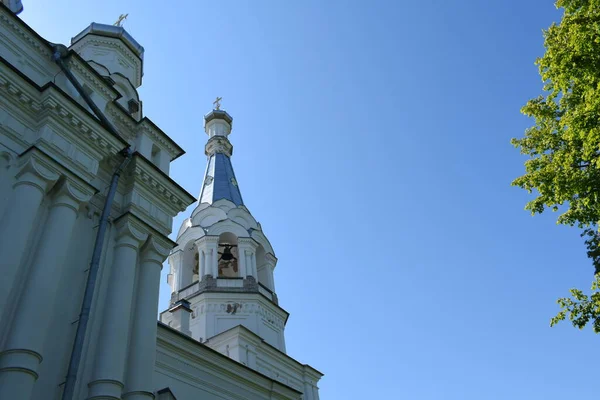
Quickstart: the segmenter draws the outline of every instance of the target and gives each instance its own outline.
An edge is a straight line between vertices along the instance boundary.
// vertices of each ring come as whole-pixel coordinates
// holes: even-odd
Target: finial
[[[128,17],[128,13],[126,14],[121,14],[118,19],[113,25],[119,27],[123,26],[122,25],[122,22]]]
[[[213,104],[215,108],[213,109],[217,110],[221,110],[220,109],[221,104],[220,103],[222,99],[222,97],[217,97],[215,101],[214,100]]]

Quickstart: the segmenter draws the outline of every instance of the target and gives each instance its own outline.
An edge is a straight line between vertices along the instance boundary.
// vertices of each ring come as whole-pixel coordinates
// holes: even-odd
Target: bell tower
[[[205,148],[207,166],[197,206],[189,218],[184,221],[178,235],[177,246],[169,257],[170,268],[169,283],[172,289],[171,308],[160,316],[162,321],[197,340],[203,342],[240,324],[279,350],[285,352],[284,328],[288,313],[279,306],[275,290],[273,272],[278,260],[260,225],[254,218],[244,204],[231,162],[233,147],[228,138],[231,132],[233,119],[226,111],[214,109],[204,117],[205,129],[208,139]]]
[[[280,307],[274,284],[274,270],[278,261],[272,247],[259,224],[245,205],[231,162],[233,147],[228,138],[231,133],[233,120],[227,112],[220,109],[218,98],[214,109],[204,117],[204,126],[208,139],[205,148],[207,165],[196,208],[182,224],[177,237],[177,245],[169,255],[170,273],[167,278],[172,290],[170,308],[161,313],[161,322],[234,360],[247,366],[302,393],[302,400],[319,400],[317,384],[323,374],[306,364],[302,364],[286,354],[284,331],[289,314]]]

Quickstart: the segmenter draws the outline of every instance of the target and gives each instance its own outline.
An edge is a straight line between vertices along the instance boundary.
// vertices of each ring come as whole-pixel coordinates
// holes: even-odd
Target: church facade
[[[290,399],[319,400],[318,387],[321,372],[286,355],[284,328],[289,315],[279,304],[273,275],[278,260],[261,226],[246,207],[232,166],[231,116],[217,106],[205,116],[207,166],[199,198],[188,193],[169,176],[169,164],[185,152],[143,113],[143,103],[136,90],[142,85],[144,48],[121,26],[93,23],[73,38],[68,48],[46,41],[16,15],[23,9],[19,0],[2,0],[0,9],[0,273],[0,399]],[[170,305],[157,320],[160,274],[164,260],[169,264]],[[181,226],[174,242],[170,239],[173,217],[195,202],[197,206]]]

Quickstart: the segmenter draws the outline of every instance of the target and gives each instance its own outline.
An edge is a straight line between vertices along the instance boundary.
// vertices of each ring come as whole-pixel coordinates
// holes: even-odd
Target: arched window
[[[218,278],[234,278],[240,276],[239,265],[239,259],[238,242],[237,238],[233,233],[226,232],[219,235],[218,252]]]

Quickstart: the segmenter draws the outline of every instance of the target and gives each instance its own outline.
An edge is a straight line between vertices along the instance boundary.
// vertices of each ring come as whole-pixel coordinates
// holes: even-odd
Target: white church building
[[[231,162],[233,148],[229,140],[234,119],[218,105],[204,117],[206,135],[206,171],[198,199],[169,178],[170,163],[185,152],[143,113],[143,103],[137,92],[142,83],[144,49],[122,26],[93,23],[71,39],[68,47],[46,41],[16,15],[23,9],[19,0],[0,0],[0,399],[31,400],[119,399],[236,400],[288,399],[319,400],[318,383],[323,373],[287,355],[284,332],[289,314],[280,306],[273,275],[278,259],[260,224],[246,207]],[[158,311],[160,273],[168,259],[168,282],[172,291],[169,309]],[[195,202],[196,206],[179,230],[175,242],[170,239],[173,217]]]

